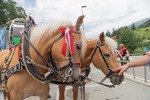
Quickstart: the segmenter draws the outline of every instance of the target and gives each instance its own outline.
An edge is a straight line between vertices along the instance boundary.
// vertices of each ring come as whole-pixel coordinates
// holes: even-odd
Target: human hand
[[[114,70],[114,72],[118,73],[118,74],[120,77],[123,73],[124,72],[129,68],[128,64],[126,64],[124,65],[119,67]]]

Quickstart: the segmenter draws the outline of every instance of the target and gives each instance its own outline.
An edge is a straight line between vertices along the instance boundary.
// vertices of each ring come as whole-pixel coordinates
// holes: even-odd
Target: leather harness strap
[[[87,79],[93,82],[104,86],[112,88],[110,87],[114,87],[114,85],[108,85],[103,83],[106,79],[110,77],[114,72],[110,69],[108,64],[100,48],[101,44],[100,46],[100,41],[98,40],[96,44],[96,48],[95,48],[91,58],[92,60],[97,50],[97,48],[99,52],[105,63],[107,68],[109,71],[109,73],[105,76],[107,77],[105,77],[99,82],[97,82],[89,78],[87,77],[89,76],[83,76],[83,75],[81,76],[85,79]]]

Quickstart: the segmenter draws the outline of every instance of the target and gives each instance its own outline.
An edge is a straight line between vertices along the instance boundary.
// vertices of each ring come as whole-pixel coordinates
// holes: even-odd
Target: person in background
[[[129,61],[129,53],[128,49],[123,45],[125,44],[120,44],[119,47],[119,53],[118,58],[119,56],[120,60],[127,61]],[[126,62],[121,62],[121,66],[122,65],[126,64]]]
[[[116,49],[115,48],[114,55],[116,59],[119,55],[119,51]]]
[[[145,55],[140,58],[130,62],[126,64],[115,69],[115,70],[113,71],[118,73],[118,75],[122,75],[123,73],[124,72],[128,70],[128,68],[135,67],[141,67],[145,65],[150,64],[150,51],[149,51],[145,53]]]

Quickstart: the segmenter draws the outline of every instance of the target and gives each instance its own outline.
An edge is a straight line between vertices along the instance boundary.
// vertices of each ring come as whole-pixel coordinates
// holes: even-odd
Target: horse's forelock
[[[31,42],[37,41],[36,42],[37,45],[43,35],[46,39],[48,37],[49,39],[52,35],[53,34],[61,27],[68,27],[72,25],[72,23],[70,21],[66,20],[62,20],[58,21],[52,21],[52,22],[37,26],[31,31],[31,35],[30,38]]]
[[[116,48],[117,50],[118,45],[116,41],[109,37],[105,37],[105,39],[106,43],[112,52],[113,54]]]

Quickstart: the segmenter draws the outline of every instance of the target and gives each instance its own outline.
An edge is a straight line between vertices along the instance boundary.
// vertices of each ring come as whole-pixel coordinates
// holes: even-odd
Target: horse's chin
[[[120,85],[124,80],[124,75],[120,76],[119,77],[118,73],[112,73],[114,74],[110,75],[109,80],[110,78],[110,82],[114,85]]]

